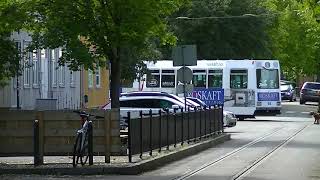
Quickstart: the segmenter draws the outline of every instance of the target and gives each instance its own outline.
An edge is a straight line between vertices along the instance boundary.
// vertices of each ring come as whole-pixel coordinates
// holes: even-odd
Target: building
[[[21,76],[13,78],[6,87],[0,89],[0,108],[16,108],[18,103],[21,109],[77,109],[85,107],[97,107],[105,104],[108,97],[109,80],[106,69],[100,70],[93,75],[92,71],[78,71],[72,71],[66,66],[59,66],[58,60],[62,53],[61,47],[56,49],[46,49],[36,50],[22,55],[21,64],[23,70]],[[21,52],[28,47],[32,40],[28,33],[24,32],[14,32],[11,37],[14,41]],[[88,99],[88,102],[83,102]]]
[[[83,94],[83,102],[84,102],[83,106],[87,108],[96,108],[100,107],[105,104],[109,101],[108,90],[109,92],[109,71],[105,69],[107,68],[98,67],[95,71],[89,70],[85,70],[81,71],[82,87],[83,85],[81,94]]]

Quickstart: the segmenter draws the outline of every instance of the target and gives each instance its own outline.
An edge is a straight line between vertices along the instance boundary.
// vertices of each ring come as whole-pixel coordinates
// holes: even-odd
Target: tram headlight
[[[277,106],[280,106],[281,104],[281,102],[279,101],[277,101]]]
[[[257,104],[257,106],[261,106],[262,104],[262,102],[258,101]]]

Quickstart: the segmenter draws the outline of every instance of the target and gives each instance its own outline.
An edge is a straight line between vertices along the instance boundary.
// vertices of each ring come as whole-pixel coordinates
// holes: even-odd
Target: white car
[[[236,116],[235,115],[235,114],[230,111],[223,110],[223,119],[224,127],[231,127],[236,126],[237,120]],[[197,103],[202,107],[205,107],[206,109],[206,104],[201,100],[197,98],[193,97],[188,97],[188,100],[193,101]]]
[[[161,92],[134,92],[130,93],[122,93],[120,97],[120,116],[125,117],[127,116],[127,112],[130,111],[131,113],[131,118],[136,118],[140,117],[140,110],[146,115],[149,113],[150,109],[154,115],[159,113],[159,110],[163,111],[167,109],[169,112],[173,112],[175,108],[176,109],[184,108],[184,99],[172,94]],[[223,110],[223,117],[224,127],[231,127],[235,126],[237,122],[237,118],[232,112]],[[187,108],[190,107],[190,110],[194,110],[194,106],[198,108],[202,107],[206,108],[204,102],[197,98],[187,98]],[[101,108],[105,110],[111,109],[110,102]],[[122,118],[121,123],[120,121],[121,126],[126,126],[126,119]]]
[[[158,92],[134,92],[130,93],[122,93],[119,99],[120,103],[120,124],[121,128],[127,126],[127,122],[125,117],[127,117],[127,112],[131,112],[130,113],[132,119],[140,117],[140,111],[142,111],[143,115],[148,115],[151,109],[152,115],[158,115],[160,110],[163,112],[167,110],[172,113],[174,110],[178,111],[185,106],[184,102],[178,97],[174,95],[166,93]],[[102,107],[103,110],[111,109],[111,102]],[[187,101],[187,108],[194,106]]]
[[[223,116],[224,127],[232,127],[236,126],[237,122],[237,118],[236,118],[235,114],[229,111],[225,111],[224,109],[223,113],[224,117]]]

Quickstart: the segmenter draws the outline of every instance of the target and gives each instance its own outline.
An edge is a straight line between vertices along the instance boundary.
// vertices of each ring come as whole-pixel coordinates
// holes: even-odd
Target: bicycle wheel
[[[85,165],[88,160],[89,156],[88,151],[88,133],[87,131],[83,137],[84,137],[83,147],[82,145],[81,150],[81,154],[80,158],[82,166],[83,165]]]
[[[73,149],[73,167],[74,167],[78,166],[76,165],[79,164],[79,157],[81,160],[80,156],[81,158],[80,148],[81,150],[81,141],[82,137],[81,139],[82,134],[80,133],[79,133],[76,138],[75,143]]]

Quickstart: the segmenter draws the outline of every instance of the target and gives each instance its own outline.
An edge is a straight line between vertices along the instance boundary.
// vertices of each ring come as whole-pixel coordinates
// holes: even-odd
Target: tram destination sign
[[[259,92],[257,93],[258,97],[258,101],[280,101],[280,97],[278,92]]]
[[[224,103],[224,89],[220,88],[194,88],[193,92],[188,94],[189,97],[193,97],[198,98],[205,102],[208,106],[219,105],[223,105]]]

